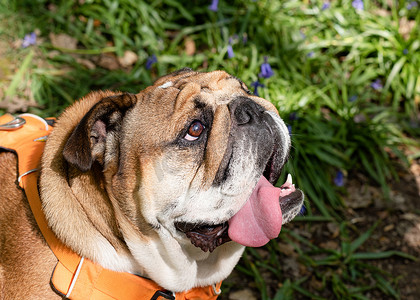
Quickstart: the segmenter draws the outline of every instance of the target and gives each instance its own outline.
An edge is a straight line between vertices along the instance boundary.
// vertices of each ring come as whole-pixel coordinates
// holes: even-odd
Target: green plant
[[[322,1],[300,1],[248,0],[220,1],[218,11],[210,11],[204,1],[155,0],[151,1],[117,0],[54,1],[48,0],[0,0],[0,37],[8,45],[13,45],[27,34],[39,29],[37,44],[24,49],[16,46],[0,48],[0,91],[2,108],[17,98],[24,106],[29,103],[29,111],[44,116],[56,116],[73,101],[96,89],[120,90],[135,93],[149,85],[159,76],[183,67],[189,67],[201,71],[223,69],[243,80],[250,89],[275,104],[292,133],[293,146],[290,159],[279,182],[283,182],[287,173],[292,173],[296,185],[306,193],[307,216],[296,218],[310,224],[335,220],[340,224],[340,249],[323,248],[291,231],[285,231],[285,240],[294,246],[302,264],[313,274],[294,280],[282,276],[281,251],[274,241],[264,248],[268,256],[262,256],[254,249],[248,249],[239,270],[251,278],[263,299],[291,299],[296,295],[317,299],[326,298],[323,293],[307,288],[313,278],[331,289],[333,296],[342,298],[365,299],[364,292],[371,289],[381,290],[384,295],[399,298],[392,277],[371,265],[369,261],[393,256],[406,257],[401,252],[358,252],[363,243],[371,237],[373,229],[359,236],[345,219],[345,206],[341,197],[346,191],[342,181],[356,173],[364,173],[372,183],[381,186],[385,198],[390,201],[389,181],[398,179],[393,163],[395,157],[403,162],[420,157],[418,151],[406,158],[401,148],[418,144],[420,125],[418,121],[420,97],[420,17],[419,8],[410,1],[364,1],[364,9],[354,9],[351,0],[330,1],[328,6]],[[137,60],[129,67],[110,69],[96,62],[105,54],[117,61],[128,49],[137,55]],[[76,49],[52,43],[50,34],[65,34],[76,39]],[[267,274],[284,284],[274,290],[266,280]],[[260,76],[263,63],[269,64],[273,71],[272,76]],[[187,43],[193,43],[195,50],[187,54]],[[158,61],[149,65],[148,61],[154,54]],[[234,53],[234,58],[227,53],[229,45]]]

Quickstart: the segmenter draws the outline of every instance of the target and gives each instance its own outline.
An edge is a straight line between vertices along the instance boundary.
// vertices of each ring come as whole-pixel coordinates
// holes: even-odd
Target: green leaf
[[[15,94],[17,88],[20,82],[23,81],[23,77],[30,67],[30,65],[34,56],[34,52],[32,48],[27,55],[25,57],[19,69],[15,75],[14,75],[12,80],[10,84],[5,93],[5,97],[9,97]]]
[[[380,222],[381,221],[378,221],[364,233],[357,238],[357,239],[352,242],[351,242],[349,250],[350,254],[354,253],[372,234]]]

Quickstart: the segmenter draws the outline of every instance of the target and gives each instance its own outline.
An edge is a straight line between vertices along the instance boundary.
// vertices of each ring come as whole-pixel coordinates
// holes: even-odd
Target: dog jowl
[[[45,146],[39,185],[42,204],[49,225],[59,239],[75,252],[108,269],[137,274],[151,279],[163,288],[176,292],[218,283],[230,274],[246,246],[259,247],[278,236],[282,225],[298,214],[303,202],[303,193],[293,186],[290,175],[280,188],[274,187],[287,160],[291,143],[288,130],[271,103],[250,93],[240,80],[222,71],[202,73],[184,69],[158,79],[155,84],[136,94],[108,92],[94,92],[74,104],[61,115]]]

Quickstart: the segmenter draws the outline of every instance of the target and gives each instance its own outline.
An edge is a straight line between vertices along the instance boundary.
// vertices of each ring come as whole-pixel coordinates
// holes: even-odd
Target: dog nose
[[[229,104],[229,108],[232,113],[233,119],[236,121],[237,125],[251,124],[255,122],[260,123],[264,112],[264,108],[260,105],[253,101],[249,99],[244,97],[240,97]]]

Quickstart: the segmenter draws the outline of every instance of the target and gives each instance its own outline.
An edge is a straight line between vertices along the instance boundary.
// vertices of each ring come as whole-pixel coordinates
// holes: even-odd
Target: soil
[[[367,263],[384,271],[383,276],[399,294],[400,299],[409,300],[416,300],[420,298],[420,159],[412,162],[410,168],[397,165],[400,181],[390,182],[391,197],[388,201],[384,199],[381,188],[373,185],[362,174],[351,174],[345,185],[343,199],[347,207],[343,213],[345,222],[349,223],[349,235],[352,241],[378,223],[371,236],[356,252],[364,252],[400,251],[414,256],[417,261],[397,256],[381,259],[365,261]],[[331,278],[327,272],[341,272],[340,267],[335,268],[321,267],[310,269],[299,258],[299,254],[289,245],[283,241],[281,233],[279,240],[279,245],[282,253],[278,258],[283,269],[282,282],[270,272],[260,271],[268,286],[268,296],[273,299],[275,292],[287,280],[296,281],[307,275],[308,279],[301,286],[312,293],[327,299],[335,299],[330,283],[320,281],[320,273],[327,274],[326,278]],[[339,224],[331,222],[314,222],[310,224],[292,221],[286,228],[304,237],[316,246],[326,249],[338,250],[341,246]],[[245,300],[260,299],[261,295],[255,285],[255,278],[248,277],[236,269],[224,283],[228,288],[222,295],[221,299],[238,299]],[[369,299],[396,299],[392,295],[377,288],[366,291],[363,295]],[[291,299],[310,299],[295,292]],[[296,240],[292,240],[304,250],[306,246]],[[264,255],[265,249],[258,249],[259,253]],[[376,280],[370,277],[372,283]],[[365,286],[370,282],[364,282]],[[239,263],[244,266],[243,262]]]

